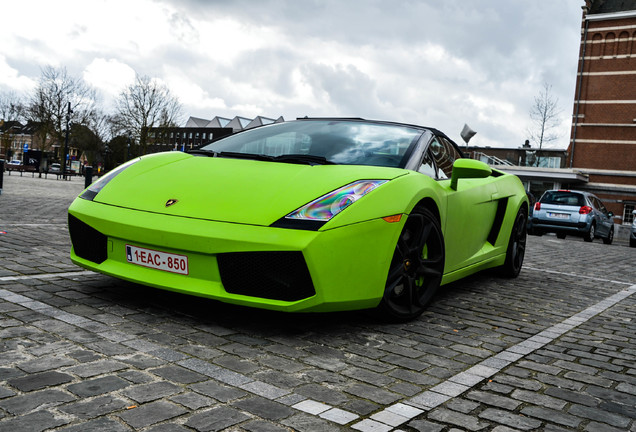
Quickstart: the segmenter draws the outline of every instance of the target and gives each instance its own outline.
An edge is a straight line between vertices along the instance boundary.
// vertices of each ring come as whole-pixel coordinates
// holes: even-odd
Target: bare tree
[[[40,149],[46,152],[54,142],[60,145],[64,142],[67,121],[75,124],[87,125],[94,112],[96,103],[96,92],[82,80],[69,75],[65,68],[57,69],[47,65],[43,70],[37,87],[32,95],[28,111],[28,119],[39,125],[37,132]]]
[[[21,122],[25,120],[25,107],[21,98],[15,92],[0,92],[0,121],[19,121]]]
[[[554,99],[551,94],[551,85],[544,83],[542,91],[534,99],[534,103],[530,111],[530,117],[532,121],[532,126],[528,130],[529,136],[537,144],[540,150],[544,143],[548,143],[557,139],[560,135],[553,130],[559,125],[560,121],[561,110],[558,106],[558,99]]]
[[[154,128],[176,126],[181,117],[182,107],[178,99],[172,95],[168,88],[150,77],[137,75],[135,82],[122,92],[117,100],[116,111],[113,119],[121,134],[127,134],[139,143],[139,154],[146,154],[150,129]]]

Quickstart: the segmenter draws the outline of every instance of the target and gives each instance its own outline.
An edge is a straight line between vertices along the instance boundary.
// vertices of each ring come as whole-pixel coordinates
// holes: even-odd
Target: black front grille
[[[295,301],[307,298],[316,294],[305,260],[301,252],[273,251],[271,252],[243,252],[218,254],[217,259],[222,282],[226,291],[230,293],[269,299],[287,301]]]
[[[103,234],[81,221],[77,218],[69,214],[68,221],[69,231],[75,254],[81,258],[100,264],[107,259],[107,237]]]

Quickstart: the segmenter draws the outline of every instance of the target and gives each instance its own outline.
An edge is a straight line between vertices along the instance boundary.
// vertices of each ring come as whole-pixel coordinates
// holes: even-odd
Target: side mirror
[[[610,218],[613,218],[614,216],[614,214],[611,210],[608,214],[609,219]]]
[[[473,159],[457,159],[454,163],[452,173],[450,186],[453,190],[457,190],[457,184],[459,179],[468,178],[484,178],[489,176],[492,174],[492,170],[486,163]]]

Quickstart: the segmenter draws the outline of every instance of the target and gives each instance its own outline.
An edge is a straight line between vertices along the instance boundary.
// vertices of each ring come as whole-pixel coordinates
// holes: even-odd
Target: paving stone
[[[428,416],[429,419],[449,424],[458,426],[467,430],[472,431],[482,430],[489,425],[476,417],[456,412],[443,408],[438,408],[431,411]]]
[[[12,418],[5,421],[0,421],[0,432],[38,432],[58,427],[69,423],[70,419],[63,418],[55,415],[49,411],[43,410]]]
[[[102,396],[86,401],[81,401],[65,405],[58,409],[62,411],[84,419],[91,419],[125,409],[129,404],[122,399],[109,395]]]
[[[16,388],[21,391],[26,392],[42,389],[51,386],[55,386],[73,381],[73,376],[67,374],[54,371],[48,371],[8,380],[8,384]]]
[[[622,415],[606,411],[598,408],[574,404],[568,410],[568,412],[573,415],[589,419],[616,427],[621,428],[627,428],[634,417],[630,418]],[[632,415],[636,414],[636,410],[632,407]]]
[[[285,405],[258,396],[254,396],[234,402],[233,401],[232,406],[251,413],[265,419],[276,421],[290,416],[296,412]]]
[[[173,365],[169,365],[154,369],[153,368],[150,372],[165,379],[169,381],[175,382],[183,384],[189,384],[206,380],[208,378],[205,376],[200,374],[179,366]]]
[[[52,370],[60,368],[64,366],[69,366],[75,363],[72,359],[61,355],[54,355],[50,356],[46,356],[24,362],[18,363],[16,366],[28,373],[34,373]]]
[[[514,399],[515,397],[513,392],[512,398],[507,397],[487,392],[481,391],[473,391],[468,393],[465,397],[472,400],[478,401],[487,405],[511,411],[514,411],[522,402]]]
[[[188,392],[174,396],[170,400],[174,402],[184,406],[192,410],[197,410],[201,408],[214,406],[217,403],[213,399],[194,392]]]
[[[301,413],[288,418],[283,419],[280,423],[295,430],[306,432],[340,432],[341,430],[340,426],[326,420],[321,419],[311,415]]]
[[[583,419],[566,413],[541,407],[529,406],[522,409],[521,413],[529,417],[532,417],[573,428],[577,428],[581,423]]]
[[[1,408],[14,415],[20,415],[32,411],[41,406],[51,407],[75,400],[75,398],[67,393],[56,389],[47,389],[39,391],[0,400],[0,408]]]
[[[221,406],[223,407],[218,407],[192,415],[185,423],[185,425],[198,431],[204,432],[213,431],[220,431],[249,419],[247,415],[231,407]]]
[[[158,401],[142,405],[136,408],[131,409],[117,415],[126,423],[134,428],[138,429],[182,415],[188,412],[186,409],[170,402]]]
[[[68,368],[65,369],[65,372],[71,373],[82,378],[88,378],[121,370],[130,367],[126,364],[118,361],[104,359],[94,362],[86,363]]]
[[[241,428],[246,431],[253,432],[286,432],[290,429],[260,420],[255,420],[245,423],[241,424]]]
[[[147,432],[189,432],[192,430],[179,424],[171,423],[165,423],[160,425],[154,426],[147,430]]]
[[[129,432],[131,429],[116,421],[104,417],[84,422],[79,424],[58,429],[61,432]]]
[[[480,418],[497,422],[518,430],[536,430],[541,426],[542,422],[538,420],[519,415],[514,413],[493,408],[488,408],[479,414]]]
[[[383,405],[388,405],[400,399],[399,395],[379,388],[364,384],[354,384],[344,389],[344,391],[355,396],[361,397]]]
[[[121,392],[123,394],[139,403],[145,403],[176,394],[183,390],[178,386],[169,382],[160,381],[162,382],[157,382],[129,387]]]
[[[189,386],[192,390],[222,402],[226,403],[233,400],[241,398],[247,395],[247,392],[212,381],[206,381],[206,382],[194,384]]]
[[[122,389],[131,385],[127,381],[115,376],[108,376],[104,377],[96,378],[67,386],[67,389],[78,396],[83,397],[89,397],[103,394]]]

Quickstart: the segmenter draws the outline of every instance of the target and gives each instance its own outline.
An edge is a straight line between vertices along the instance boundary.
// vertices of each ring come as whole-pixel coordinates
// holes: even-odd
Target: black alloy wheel
[[[523,206],[518,212],[513,225],[510,236],[504,265],[500,269],[502,275],[512,278],[517,277],[520,273],[525,255],[527,235],[527,211]]]
[[[439,287],[443,276],[445,257],[444,242],[439,221],[429,209],[422,207],[416,207],[408,217],[398,240],[391,263],[386,283],[384,296],[378,308],[384,317],[394,321],[405,321],[413,319],[421,315]]]

